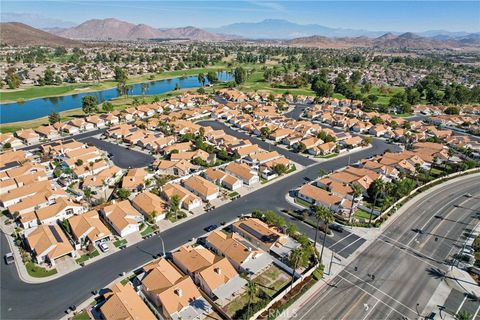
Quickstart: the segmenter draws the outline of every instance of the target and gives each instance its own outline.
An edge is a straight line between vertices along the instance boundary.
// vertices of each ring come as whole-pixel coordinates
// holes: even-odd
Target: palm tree
[[[248,298],[248,313],[247,313],[250,317],[250,311],[251,303],[253,299],[256,295],[258,290],[257,283],[251,280],[248,280],[246,289]]]
[[[170,206],[169,215],[174,215],[176,221],[178,219],[178,215],[180,203],[181,198],[177,195],[174,195],[170,200]]]
[[[384,181],[379,178],[375,180],[372,183],[371,187],[375,196],[374,197],[374,201],[372,206],[371,209],[369,220],[369,224],[371,224],[372,216],[373,216],[373,212],[378,200],[378,197],[382,195],[385,189],[385,185]]]
[[[293,287],[294,280],[295,274],[297,268],[306,265],[305,253],[301,247],[295,249],[290,252],[289,261],[292,268],[292,275],[291,286]]]
[[[317,242],[318,238],[318,232],[321,220],[325,223],[325,230],[322,245],[321,253],[319,259],[320,263],[322,261],[323,253],[326,240],[326,236],[328,232],[328,224],[332,222],[334,218],[332,213],[328,208],[324,207],[314,206],[313,208],[315,217],[317,221],[317,225],[315,230],[314,247],[314,251],[317,252],[316,249]]]
[[[351,220],[353,213],[354,206],[359,197],[362,195],[362,191],[360,187],[358,185],[354,184],[353,186],[352,184],[352,197],[353,195],[351,207],[349,214],[349,222],[351,222]]]

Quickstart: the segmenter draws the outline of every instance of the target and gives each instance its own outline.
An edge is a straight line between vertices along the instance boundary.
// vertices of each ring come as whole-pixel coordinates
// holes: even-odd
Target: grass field
[[[81,256],[81,257],[75,260],[78,264],[82,263],[86,261],[99,255],[98,249],[94,251],[86,254]]]
[[[27,262],[26,264],[26,268],[29,275],[33,277],[40,278],[51,276],[57,273],[57,270],[55,269],[48,270],[44,268],[39,266],[32,262]]]
[[[360,209],[358,209],[354,214],[355,217],[360,219],[364,219],[366,220],[370,219],[371,214],[370,213]],[[372,219],[376,217],[377,216],[372,216]]]
[[[127,240],[123,239],[118,239],[120,240],[117,240],[113,242],[114,246],[118,248],[119,247],[123,245],[126,245],[127,244]]]

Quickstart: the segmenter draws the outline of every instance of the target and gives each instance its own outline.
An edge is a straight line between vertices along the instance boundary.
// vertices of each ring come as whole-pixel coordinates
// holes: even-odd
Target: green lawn
[[[119,247],[123,245],[126,245],[127,244],[127,240],[123,239],[118,239],[120,240],[117,240],[113,242],[114,246],[118,248]]]
[[[354,214],[355,217],[360,219],[364,219],[366,220],[370,219],[371,214],[370,213],[360,209],[357,209],[355,213]],[[377,216],[373,215],[372,218],[373,219]]]
[[[57,273],[56,269],[47,270],[44,268],[39,266],[32,262],[27,262],[26,264],[26,268],[29,275],[33,277],[41,278],[51,276]]]
[[[297,197],[296,199],[295,197],[295,203],[299,204],[305,207],[310,208],[311,206],[311,204],[304,200]]]
[[[316,156],[316,158],[329,159],[337,156],[339,154],[335,153],[332,153],[330,154],[318,156]]]
[[[83,312],[77,313],[77,314],[73,316],[72,320],[90,320],[90,318],[87,312],[85,311],[81,311]]]
[[[99,254],[98,250],[93,251],[84,255],[80,256],[80,258],[76,259],[76,262],[79,264],[84,262],[99,255]]]
[[[239,195],[239,193],[235,191],[232,192],[227,195],[231,198],[235,197]]]
[[[147,225],[146,226],[141,232],[142,237],[150,234],[154,231],[152,227],[153,226]]]

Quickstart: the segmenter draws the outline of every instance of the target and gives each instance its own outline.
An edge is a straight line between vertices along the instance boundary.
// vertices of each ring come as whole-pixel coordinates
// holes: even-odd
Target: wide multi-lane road
[[[297,319],[412,319],[429,314],[432,310],[427,304],[448,270],[451,256],[459,251],[465,240],[465,233],[471,231],[479,221],[480,211],[480,178],[478,174],[440,187],[411,204],[406,211],[395,220],[386,230],[327,285],[317,293],[297,311]],[[469,309],[479,312],[480,302],[472,299],[462,305],[465,309],[469,303]],[[464,197],[469,192],[473,197]],[[461,299],[456,306],[461,307]],[[423,230],[422,234],[416,229]]]
[[[161,244],[159,238],[153,237],[109,256],[55,280],[38,284],[29,284],[21,281],[13,265],[1,265],[1,306],[0,319],[52,319],[61,317],[64,311],[71,305],[80,303],[89,297],[91,291],[103,287],[118,277],[120,273],[131,270],[149,261],[155,255],[161,253]],[[312,179],[317,177],[321,169],[327,171],[335,170],[347,165],[348,161],[353,162],[381,153],[392,146],[374,138],[373,147],[352,154],[349,160],[349,156],[339,157],[320,163],[316,163],[299,172],[286,177],[259,190],[200,216],[180,224],[161,233],[167,250],[171,250],[181,245],[192,238],[201,236],[205,226],[231,220],[254,209],[266,209],[279,210],[292,207],[285,199],[285,195],[293,188],[305,183],[305,177]],[[348,256],[365,241],[345,231],[341,234],[335,233],[334,237],[328,237],[327,246],[335,246],[336,250],[344,257]],[[300,230],[313,238],[314,230],[300,222],[291,220],[298,225]],[[3,235],[1,239],[2,252],[8,251],[8,245]],[[344,237],[349,237],[348,241],[341,241]]]

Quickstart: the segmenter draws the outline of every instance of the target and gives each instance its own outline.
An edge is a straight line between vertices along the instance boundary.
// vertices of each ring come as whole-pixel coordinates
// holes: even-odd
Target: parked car
[[[210,225],[203,229],[207,232],[210,232],[216,229],[218,226],[214,224],[213,224],[211,225]]]
[[[473,197],[471,193],[466,193],[465,196],[466,197],[470,198]]]
[[[9,252],[10,253],[6,253],[4,257],[5,262],[7,265],[10,264],[14,263],[14,258],[13,253]]]
[[[102,252],[107,252],[109,251],[109,247],[107,243],[106,242],[102,242],[98,244],[99,247]]]
[[[334,223],[336,224],[331,224],[329,225],[329,229],[339,232],[339,233],[343,232],[344,228],[339,224],[338,224]]]

